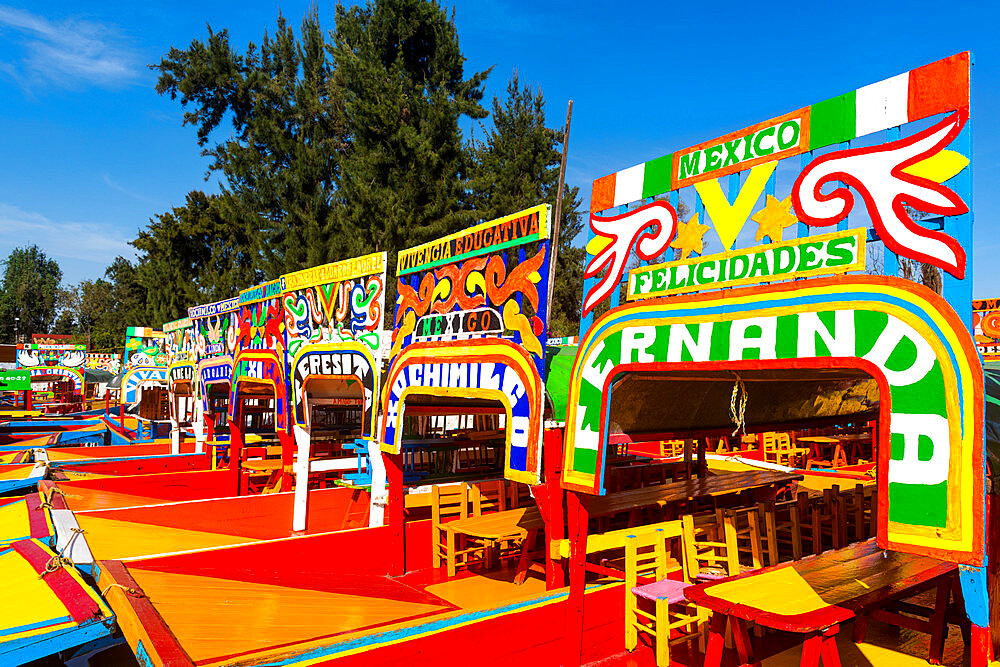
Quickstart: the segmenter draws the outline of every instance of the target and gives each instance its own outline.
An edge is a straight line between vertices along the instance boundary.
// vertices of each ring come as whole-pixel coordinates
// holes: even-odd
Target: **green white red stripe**
[[[938,114],[969,107],[971,57],[969,52],[964,52],[801,109],[802,122],[808,126],[801,129],[801,137],[809,139],[791,149],[775,153],[775,160],[839,143]],[[680,183],[674,157],[690,153],[692,149],[685,149],[594,180],[590,210],[596,212],[662,194],[682,186],[746,169],[751,165],[743,163],[705,171]],[[700,144],[699,148],[723,143],[724,137],[716,141]],[[734,139],[752,130],[747,130],[726,136]],[[777,124],[778,120],[760,124],[756,128]]]

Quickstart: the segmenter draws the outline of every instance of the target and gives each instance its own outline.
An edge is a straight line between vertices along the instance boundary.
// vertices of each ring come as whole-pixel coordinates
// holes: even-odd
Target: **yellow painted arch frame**
[[[303,390],[310,379],[316,378],[339,379],[354,379],[371,391],[371,397],[365,406],[366,417],[364,421],[362,437],[370,439],[375,431],[375,407],[379,405],[381,387],[378,364],[368,347],[361,342],[344,342],[306,345],[301,347],[294,357],[289,370],[289,377],[293,421],[297,425],[304,425],[304,420],[299,419],[299,411],[301,399],[295,387],[295,379],[296,369],[302,359],[310,355],[327,353],[340,354],[355,354],[363,357],[368,363],[371,370],[371,376],[368,380],[353,374],[338,374],[334,375],[316,374],[307,374],[302,378]]]
[[[388,373],[382,397],[383,411],[380,433],[382,451],[395,455],[401,452],[402,428],[406,396],[416,394],[497,400],[503,405],[507,419],[505,439],[505,478],[530,484],[539,483],[543,409],[543,383],[531,358],[523,348],[509,340],[498,338],[483,338],[460,341],[418,342],[406,347],[397,357]],[[464,386],[428,386],[424,384],[410,384],[405,370],[419,364],[445,364],[468,367],[483,364],[499,365],[515,373],[526,394],[512,406],[509,396],[502,389]],[[527,423],[524,452],[517,452],[512,439],[513,418],[526,419]]]
[[[851,310],[884,314],[907,325],[929,345],[940,368],[945,390],[941,398],[946,408],[949,450],[947,481],[947,525],[941,528],[889,520],[889,479],[891,390],[888,400],[883,399],[879,446],[879,544],[886,548],[928,554],[945,560],[980,565],[984,556],[984,382],[982,368],[974,342],[966,326],[943,298],[923,287],[902,279],[870,276],[845,276],[642,301],[613,309],[597,320],[581,343],[570,379],[562,484],[567,489],[591,494],[603,492],[603,469],[607,434],[610,384],[618,373],[633,370],[638,364],[611,349],[616,334],[638,326],[661,328],[675,324],[724,323],[751,318]],[[643,363],[644,370],[702,367],[779,367],[797,362],[821,363],[826,358],[831,366],[869,363],[860,357],[804,357],[794,356],[765,361],[727,360]],[[596,438],[596,468],[582,464],[579,449]],[[599,367],[603,388],[595,395],[592,381],[584,387],[584,376]],[[866,367],[881,386],[889,386],[885,376]],[[600,413],[596,434],[585,425],[594,423],[595,409]]]
[[[195,370],[195,377],[196,393],[202,402],[203,410],[208,411],[208,386],[215,384],[231,384],[232,380],[232,374],[233,360],[230,355],[226,354],[218,356],[206,358],[198,361]],[[215,367],[229,367],[229,376],[226,378],[205,382],[203,376],[203,370]]]

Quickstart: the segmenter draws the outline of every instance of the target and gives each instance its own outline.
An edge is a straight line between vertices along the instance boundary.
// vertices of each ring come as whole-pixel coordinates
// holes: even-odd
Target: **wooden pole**
[[[563,134],[561,163],[558,182],[553,225],[550,242],[551,246],[546,308],[551,320],[552,299],[558,254],[560,224],[562,212],[562,205],[565,176],[573,101],[568,100],[566,121]]]
[[[388,493],[386,503],[387,522],[391,537],[392,556],[389,576],[400,576],[406,573],[405,516],[403,485],[403,454],[386,454],[376,451],[373,455],[381,455],[385,466]]]
[[[573,490],[567,494],[567,506],[570,549],[569,578],[569,593],[567,598],[564,631],[565,645],[563,667],[578,667],[582,664],[583,654],[584,611],[587,544],[589,516],[589,500]]]
[[[566,586],[567,561],[562,559],[552,560],[550,543],[565,538],[565,523],[564,502],[565,492],[560,483],[563,452],[562,446],[564,431],[560,429],[547,429],[544,435],[544,443],[545,485],[548,490],[548,521],[545,534],[546,540],[545,548],[546,568],[546,590],[553,590]]]

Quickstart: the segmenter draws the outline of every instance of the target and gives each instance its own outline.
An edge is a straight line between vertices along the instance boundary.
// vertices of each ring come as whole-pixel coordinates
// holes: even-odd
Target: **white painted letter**
[[[939,415],[927,414],[907,414],[891,413],[890,418],[890,433],[903,435],[903,459],[889,461],[888,482],[928,485],[936,485],[947,480],[949,471],[950,453],[949,429],[947,420]],[[928,438],[932,445],[930,460],[923,461],[919,459],[919,441],[921,436]]]
[[[677,323],[670,325],[667,356],[667,362],[676,363],[682,361],[682,350],[686,348],[694,361],[709,361],[710,357],[711,342],[713,327],[713,322],[703,322],[698,325],[698,341],[692,337],[685,324]]]
[[[776,359],[776,328],[777,320],[776,316],[743,319],[732,322],[730,337],[730,360],[743,360],[745,351],[749,348],[755,348],[759,350],[759,359]],[[746,332],[750,327],[760,327],[760,337],[747,337]]]
[[[592,350],[584,364],[582,375],[583,379],[599,390],[603,392],[606,377],[616,365],[612,360],[608,360],[603,367],[598,367],[594,365],[594,360],[600,357],[606,345],[604,341],[600,341]]]
[[[864,358],[878,366],[882,370],[890,386],[906,386],[922,380],[931,369],[935,361],[935,355],[929,344],[910,326],[890,315],[886,327],[875,343],[872,348]],[[916,358],[908,369],[898,371],[888,369],[885,364],[902,341],[904,337],[910,340],[916,348]]]
[[[830,351],[830,356],[837,357],[856,357],[855,343],[854,310],[839,310],[834,312],[834,326],[835,332],[831,333],[822,322],[817,312],[803,312],[798,315],[798,344],[797,355],[801,358],[816,356],[816,340],[818,336]]]
[[[622,364],[633,363],[633,352],[636,352],[634,361],[640,363],[651,363],[655,361],[654,356],[648,352],[649,347],[655,342],[657,331],[655,326],[626,327],[622,332]]]

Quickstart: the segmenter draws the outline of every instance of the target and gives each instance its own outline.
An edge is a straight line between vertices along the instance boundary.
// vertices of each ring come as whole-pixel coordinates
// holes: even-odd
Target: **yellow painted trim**
[[[291,395],[292,413],[292,424],[303,425],[298,419],[299,402],[294,387],[295,370],[302,356],[308,354],[328,352],[333,353],[358,353],[365,357],[371,366],[374,375],[371,417],[369,435],[364,437],[373,437],[376,432],[376,415],[380,406],[381,378],[381,366],[374,358],[367,346],[362,343],[345,341],[338,343],[307,344],[302,346],[296,354],[288,370],[290,376],[286,380]],[[343,374],[335,376],[317,374],[305,376],[305,384],[312,378],[356,378],[360,384],[361,380],[356,376]]]
[[[737,296],[723,295],[716,299],[684,304],[684,308],[712,308],[722,304],[730,305],[756,303],[762,304],[751,313],[739,312],[691,317],[660,317],[617,322],[597,334],[597,327],[592,327],[574,364],[567,414],[567,424],[576,424],[580,376],[579,366],[603,339],[623,329],[653,322],[659,327],[679,322],[730,321],[751,317],[795,314],[812,310],[869,310],[886,313],[909,325],[927,341],[941,367],[946,393],[946,408],[952,443],[961,443],[961,457],[957,456],[952,447],[949,464],[949,495],[951,503],[958,502],[962,512],[945,528],[923,528],[892,522],[888,524],[887,538],[894,543],[929,548],[973,552],[972,529],[962,530],[972,525],[975,501],[972,486],[966,482],[964,471],[972,472],[973,435],[975,430],[974,397],[967,396],[963,405],[959,405],[956,374],[961,374],[962,385],[969,390],[973,387],[972,373],[979,371],[965,361],[963,342],[932,303],[902,286],[848,283],[815,287],[805,285],[796,292],[767,292]],[[881,301],[845,301],[838,297],[846,291],[867,292],[891,296],[917,306],[942,331],[943,341],[917,315]],[[766,307],[767,300],[801,297],[808,295],[828,295],[833,298],[819,305]],[[564,477],[569,483],[593,486],[594,474],[574,472],[564,459]],[[629,306],[628,313],[633,314],[663,309],[663,302],[655,304]],[[571,430],[567,434],[564,458],[570,456],[575,433]],[[955,351],[959,367],[953,368],[949,348]],[[959,432],[963,424],[966,428],[964,433]]]
[[[341,261],[305,269],[284,275],[285,293],[306,288],[365,276],[385,274],[387,252],[376,252],[370,254]]]
[[[454,240],[474,234],[483,230],[492,228],[505,222],[537,213],[539,218],[537,239],[542,240],[548,238],[549,232],[548,226],[549,210],[549,204],[540,204],[506,216],[485,222],[430,242],[400,251],[397,260],[397,273],[404,272],[410,273],[413,269],[401,269],[403,259],[407,257],[437,246],[443,246]],[[489,250],[492,245],[500,245],[491,243],[489,246],[474,254],[478,255]],[[467,253],[458,253],[459,258]],[[524,242],[528,241],[530,237],[525,237]]]
[[[696,257],[630,269],[626,292],[626,301],[630,302],[673,295],[755,284],[763,284],[801,278],[840,274],[852,271],[863,271],[866,266],[866,229],[858,228],[846,231],[798,238],[785,242],[775,243],[728,251],[723,253]],[[825,267],[804,271],[797,271],[776,275],[749,277],[740,279],[659,290],[640,294],[633,293],[634,282],[640,274],[682,266],[692,266],[709,262],[727,261],[736,256],[751,256],[779,248],[788,248],[797,247],[807,243],[821,243],[840,238],[847,238],[856,236],[857,248],[857,261],[848,265],[831,268]]]

